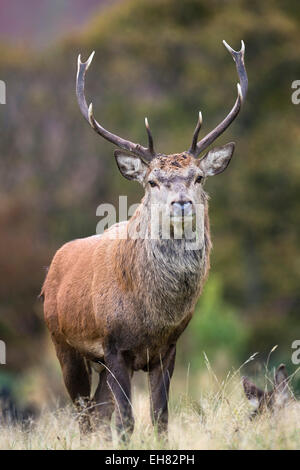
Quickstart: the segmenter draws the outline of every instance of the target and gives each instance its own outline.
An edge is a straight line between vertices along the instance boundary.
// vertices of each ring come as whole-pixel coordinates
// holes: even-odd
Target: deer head
[[[84,89],[85,75],[92,61],[94,55],[94,51],[87,61],[83,63],[79,54],[76,87],[77,100],[82,113],[93,129],[102,137],[119,147],[114,153],[118,167],[123,176],[130,180],[136,180],[144,186],[146,196],[145,200],[151,205],[156,204],[164,207],[171,217],[171,223],[180,220],[193,218],[195,214],[195,208],[197,204],[203,202],[205,195],[203,188],[203,182],[206,177],[221,173],[227,168],[234,151],[234,143],[229,143],[223,146],[212,148],[202,158],[198,158],[228,127],[238,115],[247,92],[248,82],[244,61],[245,46],[242,40],[241,51],[235,51],[223,40],[224,45],[231,54],[235,62],[239,78],[237,86],[237,98],[231,111],[219,125],[198,142],[198,137],[202,122],[202,115],[200,111],[198,120],[189,149],[181,153],[169,155],[155,152],[153,139],[147,118],[145,118],[145,122],[148,139],[148,147],[143,146],[124,139],[110,132],[100,125],[94,116],[92,103],[88,106],[85,98]]]
[[[282,364],[276,369],[274,380],[274,388],[270,391],[263,391],[250,381],[247,377],[243,377],[242,379],[244,391],[246,396],[254,408],[251,418],[261,413],[266,409],[273,411],[286,405],[291,398],[292,395],[288,386],[288,375],[284,364]]]

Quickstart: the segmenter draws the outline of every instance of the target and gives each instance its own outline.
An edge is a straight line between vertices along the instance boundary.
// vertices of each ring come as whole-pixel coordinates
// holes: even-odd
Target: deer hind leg
[[[94,395],[93,400],[92,417],[93,421],[96,425],[100,425],[104,435],[105,439],[111,440],[111,427],[110,427],[112,415],[114,410],[114,405],[113,396],[107,382],[108,377],[108,373],[106,369],[99,374],[99,383]]]
[[[58,342],[54,341],[56,351],[62,370],[64,382],[71,399],[75,405],[78,411],[78,416],[80,431],[84,433],[91,431],[90,414],[89,405],[90,407],[91,377],[91,371],[88,363],[76,350],[64,342]]]
[[[159,433],[163,433],[167,431],[168,425],[168,409],[169,387],[175,364],[176,346],[172,345],[168,351],[158,364],[149,370],[149,386],[150,390],[151,416],[153,425],[156,425]]]

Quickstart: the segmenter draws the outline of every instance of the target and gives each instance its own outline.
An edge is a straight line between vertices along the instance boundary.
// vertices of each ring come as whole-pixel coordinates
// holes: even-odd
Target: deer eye
[[[155,187],[158,186],[156,182],[152,180],[149,180],[148,183],[149,183],[151,187]]]
[[[201,183],[201,182],[203,178],[200,174],[198,177],[197,175],[197,178],[195,180],[195,185],[197,183]]]

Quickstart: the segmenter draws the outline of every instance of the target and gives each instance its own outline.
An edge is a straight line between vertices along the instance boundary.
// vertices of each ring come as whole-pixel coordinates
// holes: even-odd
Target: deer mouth
[[[193,213],[188,215],[181,214],[183,215],[171,215],[170,218],[171,223],[184,223],[193,222],[195,218],[195,214]]]
[[[195,226],[196,218],[195,214],[185,215],[181,215],[171,216],[170,219],[170,225],[175,235],[175,231],[179,237],[180,238],[190,238],[190,232],[191,234],[195,230]]]

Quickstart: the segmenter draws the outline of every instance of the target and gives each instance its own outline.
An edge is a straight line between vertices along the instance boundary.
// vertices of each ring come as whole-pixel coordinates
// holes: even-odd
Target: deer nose
[[[173,216],[179,216],[183,217],[184,216],[188,216],[192,215],[193,211],[193,206],[192,201],[188,200],[189,201],[183,200],[179,200],[181,201],[173,201],[171,204],[171,212]]]

